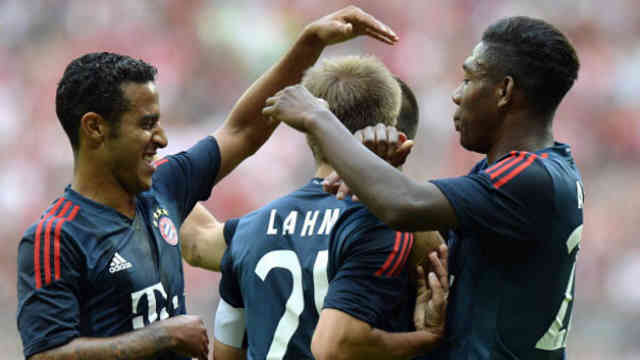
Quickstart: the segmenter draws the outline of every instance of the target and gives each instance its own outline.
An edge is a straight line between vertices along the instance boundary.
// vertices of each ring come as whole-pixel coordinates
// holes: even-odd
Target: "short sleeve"
[[[35,234],[25,235],[20,243],[18,251],[18,301],[17,324],[22,339],[24,356],[27,357],[64,344],[79,336],[80,332],[80,309],[78,300],[82,263],[79,252],[73,245],[70,238],[63,233],[51,234],[50,241],[46,241],[47,234],[45,229],[38,229]]]
[[[154,163],[156,170],[153,177],[153,187],[178,205],[181,218],[183,221],[198,201],[208,200],[219,170],[221,158],[218,145],[214,137],[208,136],[186,151],[160,159]]]
[[[406,263],[413,244],[413,234],[396,232],[381,225],[361,232],[354,232],[347,235],[342,241],[336,238],[332,239],[330,261],[337,263],[329,265],[335,269],[335,273],[330,277],[329,288],[324,304],[324,308],[333,308],[346,313],[375,327],[384,328],[383,324],[387,324],[389,316],[401,299],[406,299],[409,293]]]
[[[230,246],[233,236],[235,233],[236,228],[239,221],[239,219],[235,218],[234,219],[230,219],[225,222],[223,230],[224,239],[227,246]]]
[[[223,256],[221,266],[221,278],[219,286],[219,293],[221,298],[232,307],[237,308],[243,308],[244,304],[240,288],[233,264],[233,260],[231,254],[231,248],[228,247]]]
[[[510,241],[540,238],[538,231],[548,227],[554,208],[553,195],[553,183],[550,175],[535,154],[522,153],[508,158],[492,167],[465,176],[431,181],[443,192],[455,211],[461,232],[472,232],[488,239],[504,239]]]
[[[246,330],[244,308],[240,308],[234,307],[227,303],[224,299],[220,299],[216,313],[214,327],[214,334],[216,339],[223,344],[237,348],[243,348],[246,343]]]

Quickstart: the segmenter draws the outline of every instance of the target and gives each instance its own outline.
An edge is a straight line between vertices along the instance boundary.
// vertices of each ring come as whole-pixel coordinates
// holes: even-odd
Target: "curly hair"
[[[57,88],[56,97],[56,113],[61,124],[70,140],[74,152],[78,150],[80,119],[88,112],[95,112],[116,126],[119,125],[120,116],[129,108],[129,104],[124,95],[121,85],[127,82],[143,83],[154,81],[157,69],[153,66],[141,60],[137,60],[128,56],[106,52],[87,54],[73,60],[66,68]]]
[[[540,114],[549,114],[554,111],[577,78],[580,65],[576,51],[564,34],[550,24],[542,20],[521,16],[503,18],[489,26],[482,35],[482,41],[487,47],[486,53],[490,70],[496,76],[513,76],[516,86],[521,88],[530,102],[530,106]]]

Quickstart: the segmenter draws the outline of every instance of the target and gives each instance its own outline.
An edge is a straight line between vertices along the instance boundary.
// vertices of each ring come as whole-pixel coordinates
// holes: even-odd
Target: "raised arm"
[[[327,108],[320,99],[315,98],[303,86],[297,85],[288,87],[267,100],[263,114],[284,122],[314,138],[327,160],[348,185],[353,193],[381,220],[394,229],[404,231],[425,231],[454,227],[458,224],[455,212],[447,199],[437,187],[431,183],[414,181],[377,156],[358,141]]]
[[[224,223],[220,223],[203,205],[198,203],[182,225],[180,229],[180,234],[182,253],[184,260],[191,265],[214,271],[220,271],[220,266],[224,252],[227,247],[224,236]]]
[[[357,7],[350,6],[308,24],[288,52],[250,87],[237,102],[222,127],[213,134],[219,144],[221,156],[221,166],[215,181],[220,180],[247,157],[254,153],[269,137],[279,122],[261,115],[261,110],[266,99],[284,87],[299,82],[305,70],[315,63],[325,46],[346,41],[360,35],[367,35],[392,45],[398,38],[388,27]]]

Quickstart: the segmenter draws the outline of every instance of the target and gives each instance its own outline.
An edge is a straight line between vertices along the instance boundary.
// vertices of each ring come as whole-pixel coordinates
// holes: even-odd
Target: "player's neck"
[[[334,170],[331,166],[325,163],[317,163],[316,170],[314,177],[319,178],[323,178],[323,179],[329,176]]]
[[[105,173],[104,168],[93,163],[76,158],[73,179],[71,186],[72,189],[81,195],[91,200],[112,208],[130,219],[134,218],[135,214],[135,196],[127,192],[111,173]]]
[[[489,164],[493,163],[498,159],[511,151],[521,151],[534,152],[552,146],[554,142],[551,119],[539,119],[523,116],[518,118],[510,119],[503,128],[496,141],[487,154],[487,159]]]

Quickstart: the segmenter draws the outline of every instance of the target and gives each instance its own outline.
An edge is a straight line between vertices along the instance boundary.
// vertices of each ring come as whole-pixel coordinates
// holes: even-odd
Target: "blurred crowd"
[[[569,354],[573,359],[640,359],[640,285],[640,244],[635,236],[640,230],[640,107],[635,95],[640,93],[640,2],[633,0],[611,0],[604,3],[595,0],[379,1],[353,1],[391,26],[402,40],[393,47],[364,38],[328,49],[325,56],[368,52],[377,56],[415,90],[421,109],[421,121],[414,149],[406,168],[416,180],[465,174],[481,156],[461,150],[451,117],[455,108],[450,95],[462,77],[461,66],[486,26],[502,16],[525,15],[544,18],[566,33],[576,47],[582,64],[579,78],[556,114],[554,129],[557,141],[570,143],[585,183],[585,223],[578,263],[574,313],[568,342]],[[180,151],[217,128],[245,89],[285,51],[307,22],[347,4],[342,0],[277,0],[227,0],[91,1],[77,0],[35,1],[1,0],[0,7],[0,163],[4,173],[0,177],[0,243],[6,251],[0,253],[0,303],[4,309],[0,321],[0,347],[8,349],[7,358],[21,358],[21,346],[16,327],[16,253],[21,234],[69,183],[73,172],[71,147],[55,115],[55,88],[68,61],[89,51],[113,51],[144,59],[157,67],[162,121],[170,141],[163,154]],[[218,186],[206,206],[221,220],[241,215],[307,182],[314,166],[303,135],[281,125],[271,140]],[[218,275],[185,266],[188,310],[204,317],[210,329],[218,297]]]

